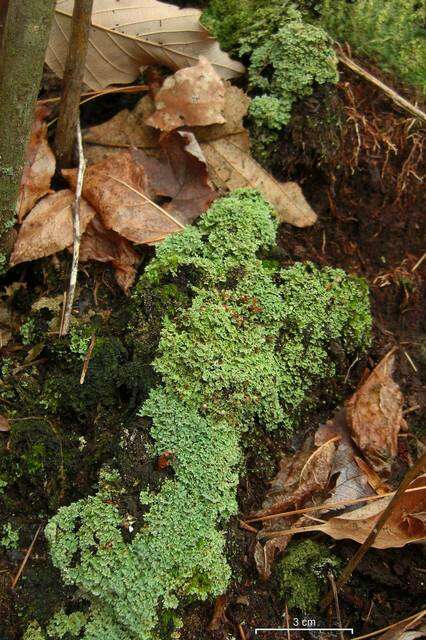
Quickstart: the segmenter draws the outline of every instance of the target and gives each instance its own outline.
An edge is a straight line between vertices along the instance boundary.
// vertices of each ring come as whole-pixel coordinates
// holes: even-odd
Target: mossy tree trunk
[[[35,105],[40,85],[46,48],[55,4],[55,0],[8,0],[7,13],[2,34],[0,64],[0,242],[0,248],[3,254],[7,248],[7,235],[15,220],[16,207],[25,159],[26,149],[31,129]]]

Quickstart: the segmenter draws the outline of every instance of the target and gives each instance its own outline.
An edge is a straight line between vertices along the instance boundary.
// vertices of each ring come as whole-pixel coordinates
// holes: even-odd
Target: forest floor
[[[247,453],[247,473],[238,487],[241,517],[259,509],[282,452],[297,450],[305,435],[329,418],[336,407],[334,398],[346,399],[354,392],[366,367],[372,368],[393,346],[398,347],[395,377],[403,393],[409,426],[419,437],[424,436],[425,383],[426,365],[425,291],[422,279],[426,269],[426,260],[419,262],[425,250],[426,225],[424,189],[419,178],[422,170],[421,131],[416,130],[410,117],[394,108],[391,102],[364,80],[350,73],[342,75],[337,95],[346,117],[340,158],[319,167],[295,143],[282,142],[283,163],[277,177],[298,181],[319,219],[313,227],[302,229],[281,225],[277,257],[284,266],[299,260],[338,267],[366,278],[370,288],[374,323],[372,347],[366,357],[356,362],[321,404],[306,418],[302,429],[289,441],[261,434]],[[61,590],[57,574],[48,561],[46,545],[41,533],[38,537],[17,588],[10,589],[10,580],[15,576],[38,527],[59,503],[90,493],[99,466],[108,456],[108,447],[103,442],[104,453],[83,457],[80,465],[75,464],[68,482],[73,486],[64,492],[57,480],[25,490],[25,481],[16,487],[13,502],[0,507],[1,518],[18,522],[21,529],[20,548],[0,554],[0,618],[3,628],[0,640],[17,640],[22,635],[22,620],[53,607],[71,594]],[[339,596],[343,626],[354,628],[356,636],[368,633],[418,612],[424,606],[426,594],[425,551],[421,545],[410,545],[401,549],[380,551],[371,549]],[[229,528],[228,547],[235,578],[226,595],[224,615],[216,630],[209,630],[215,603],[190,604],[185,611],[181,640],[253,639],[255,627],[284,627],[284,612],[275,577],[266,582],[259,580],[253,558],[255,534],[240,528],[236,518]],[[98,307],[106,317],[119,318],[125,300],[106,268],[88,266],[82,275],[81,286],[87,293],[86,307],[92,303],[94,289]],[[41,297],[52,290],[50,258],[13,269],[3,284],[20,282]],[[87,105],[83,112],[83,125],[94,125],[106,120],[134,99],[121,96],[109,96]],[[317,535],[345,564],[359,546],[352,541],[339,542]],[[19,344],[12,340],[2,354],[17,368],[22,367]],[[404,448],[401,444],[400,460],[395,466],[390,484],[397,485],[404,472]],[[339,637],[324,632],[321,636],[312,629],[291,633],[291,639]],[[317,627],[335,626],[335,620],[326,614],[310,616]],[[87,426],[83,422],[75,428],[90,441],[89,430],[96,431],[95,422]],[[2,457],[7,455],[7,433],[2,437]],[[264,640],[278,637],[276,633],[261,634]],[[118,437],[118,426],[111,427],[111,438]],[[108,431],[98,430],[94,442]],[[43,361],[36,370],[43,377]]]

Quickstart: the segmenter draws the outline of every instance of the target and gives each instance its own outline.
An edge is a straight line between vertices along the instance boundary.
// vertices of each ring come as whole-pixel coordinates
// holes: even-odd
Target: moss
[[[19,530],[14,529],[11,523],[7,523],[2,526],[0,530],[1,534],[0,541],[0,547],[10,550],[16,550],[19,545]]]
[[[341,563],[339,559],[331,553],[326,546],[309,540],[291,544],[276,568],[281,594],[289,608],[308,613],[313,611],[319,603],[322,589],[328,582],[328,572],[338,569]]]
[[[162,294],[182,302],[165,313],[154,366],[160,381],[141,408],[141,415],[151,420],[152,452],[155,457],[167,453],[169,471],[156,492],[148,485],[140,494],[140,521],[135,525],[123,511],[122,482],[115,474],[101,477],[97,494],[61,508],[45,527],[53,562],[60,570],[65,584],[77,587],[88,605],[83,640],[154,640],[159,618],[164,621],[180,602],[217,596],[225,590],[231,576],[225,553],[224,523],[237,511],[236,496],[241,436],[260,422],[265,428],[294,428],[297,414],[312,383],[334,372],[328,351],[329,342],[336,339],[348,353],[366,347],[369,333],[368,297],[365,286],[337,270],[320,271],[313,266],[296,265],[289,270],[265,269],[257,254],[274,243],[277,224],[270,207],[255,190],[239,190],[217,202],[201,217],[199,224],[167,239],[157,250],[138,287],[136,297],[142,300],[145,286],[161,308]]]

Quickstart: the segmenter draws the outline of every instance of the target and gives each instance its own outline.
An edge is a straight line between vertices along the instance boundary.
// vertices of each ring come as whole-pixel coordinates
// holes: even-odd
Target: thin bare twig
[[[20,578],[29,559],[37,539],[42,527],[41,523],[37,529],[29,548],[28,548],[25,556],[11,584],[11,588],[14,589],[16,586]]]
[[[426,608],[420,612],[397,622],[375,631],[364,635],[355,637],[353,640],[365,640],[369,638],[373,637],[384,632],[400,625],[405,622],[413,624],[421,620],[426,614]]]
[[[333,509],[348,506],[381,499],[387,497],[394,495],[395,492],[389,492],[377,495],[366,496],[361,498],[351,499],[327,503],[293,510],[269,515],[249,517],[244,521],[239,522],[245,524],[261,521],[266,521],[294,515],[299,515],[313,512],[335,510]],[[416,487],[406,490],[405,493],[409,493],[424,490],[426,486]]]
[[[375,540],[395,508],[403,497],[406,489],[426,468],[426,453],[424,453],[408,471],[395,494],[373,527],[370,533],[345,568],[336,583],[337,592],[345,584],[352,574]],[[325,597],[321,603],[321,608],[326,609],[333,599],[333,593],[331,590]]]
[[[335,605],[336,615],[337,620],[340,633],[341,640],[345,640],[343,631],[342,626],[343,628],[342,622],[339,602],[338,595],[334,578],[332,571],[328,571],[328,576],[331,586],[333,593]]]
[[[86,163],[83,152],[82,137],[80,123],[77,123],[77,141],[79,161],[75,199],[73,210],[73,228],[74,232],[73,253],[72,264],[68,292],[66,298],[66,303],[62,326],[61,325],[60,335],[67,335],[69,331],[76,286],[78,269],[79,258],[81,237],[80,220],[80,204]]]
[[[96,336],[97,335],[93,334],[86,354],[85,357],[84,361],[80,378],[80,386],[84,383],[88,368],[92,353],[95,345],[96,340]]]
[[[387,85],[365,69],[345,54],[343,52],[340,45],[337,44],[338,47],[337,56],[340,62],[350,69],[382,90],[395,104],[411,114],[416,118],[426,123],[426,113],[418,107],[407,100]]]

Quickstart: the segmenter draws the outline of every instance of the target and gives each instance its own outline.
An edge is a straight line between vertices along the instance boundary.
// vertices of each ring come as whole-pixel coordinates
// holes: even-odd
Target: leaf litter
[[[84,176],[81,218],[82,242],[81,261],[94,260],[110,263],[115,270],[117,282],[127,294],[134,281],[141,257],[132,244],[154,244],[196,220],[217,196],[238,187],[256,187],[275,208],[279,220],[302,227],[313,223],[317,219],[297,183],[279,183],[251,158],[249,137],[243,122],[251,99],[241,90],[222,80],[215,64],[215,56],[195,58],[196,64],[179,70],[160,85],[158,81],[151,83],[152,95],[144,95],[133,111],[124,110],[108,121],[85,131],[85,151],[90,161]],[[62,171],[71,189],[50,193],[50,182],[55,170],[55,159],[47,143],[45,117],[47,111],[43,108],[36,113],[33,134],[28,149],[27,164],[22,187],[21,225],[11,258],[11,265],[51,255],[73,245],[72,211],[77,173],[74,168]],[[67,1],[58,3],[57,20],[61,20],[72,4]],[[181,18],[185,13],[167,4],[167,11]],[[95,9],[95,17],[101,5],[108,8],[109,4],[99,0]],[[141,2],[135,2],[123,10],[140,8]]]
[[[398,455],[397,435],[401,427],[405,428],[402,413],[403,397],[398,385],[392,378],[395,356],[392,352],[383,358],[342,409],[338,410],[332,419],[318,428],[314,436],[307,438],[300,451],[293,455],[283,455],[279,470],[271,485],[260,510],[249,517],[247,522],[262,521],[263,525],[258,533],[254,556],[259,575],[265,579],[270,576],[276,552],[283,552],[293,536],[298,533],[321,532],[337,540],[348,539],[363,543],[394,495],[387,482],[392,464]],[[421,473],[411,484],[375,539],[373,546],[380,549],[397,548],[426,539],[426,473]],[[320,519],[307,514],[319,511],[323,512]],[[331,516],[323,520],[323,514],[328,512]],[[356,415],[356,429],[352,426]]]

